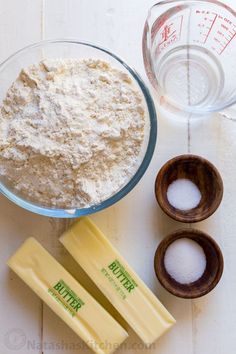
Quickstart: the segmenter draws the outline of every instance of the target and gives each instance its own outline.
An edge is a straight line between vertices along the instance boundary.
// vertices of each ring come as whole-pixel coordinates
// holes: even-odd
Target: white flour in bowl
[[[62,208],[80,207],[86,207],[100,203],[114,194],[129,181],[137,169],[143,157],[143,148],[145,139],[146,109],[142,96],[129,76],[125,73],[112,67],[104,61],[90,59],[86,60],[66,59],[50,60],[48,59],[22,70],[19,76],[9,89],[0,109],[0,174],[11,188],[26,199],[43,205]]]

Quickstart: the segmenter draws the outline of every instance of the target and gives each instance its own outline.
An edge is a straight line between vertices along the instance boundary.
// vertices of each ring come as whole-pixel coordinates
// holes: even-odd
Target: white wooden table
[[[228,119],[217,114],[214,117],[189,124],[178,124],[158,116],[159,130],[156,150],[149,169],[137,187],[124,199],[112,207],[92,217],[148,285],[177,319],[177,325],[150,349],[145,349],[135,334],[130,330],[130,338],[117,353],[164,354],[231,354],[236,353],[235,333],[236,329],[236,256],[236,215],[236,114]],[[194,226],[213,235],[222,248],[225,259],[225,268],[223,277],[217,288],[210,294],[200,299],[192,301],[179,299],[169,294],[160,286],[154,274],[153,259],[156,248],[161,239],[170,232],[183,226],[171,220],[161,212],[155,200],[153,189],[156,173],[166,160],[176,155],[188,152],[195,153],[206,157],[217,166],[223,177],[225,189],[223,201],[217,212],[205,222],[200,223]],[[6,261],[27,236],[33,235],[47,248],[78,278],[109,308],[111,307],[87,279],[82,272],[58,242],[58,237],[67,225],[69,221],[47,218],[32,214],[21,209],[0,195],[0,354],[58,354],[91,353],[65,324],[54,315],[50,309],[39,300],[35,294],[7,268]],[[143,25],[148,9],[155,1],[148,0],[0,0],[0,61],[24,46],[46,38],[71,37],[91,41],[106,47],[123,57],[126,61],[137,69],[147,82],[143,67],[141,51],[141,40]]]

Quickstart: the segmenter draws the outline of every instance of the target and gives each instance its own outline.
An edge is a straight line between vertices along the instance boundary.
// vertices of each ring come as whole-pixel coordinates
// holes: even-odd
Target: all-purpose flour
[[[127,74],[112,67],[107,63],[100,60],[93,60],[60,59],[56,60],[43,60],[38,64],[22,70],[18,78],[12,85],[0,109],[0,175],[21,195],[27,199],[48,206],[54,206],[67,208],[74,207],[84,207],[96,204],[108,198],[125,185],[138,168],[144,143],[145,117],[146,113],[142,97]]]

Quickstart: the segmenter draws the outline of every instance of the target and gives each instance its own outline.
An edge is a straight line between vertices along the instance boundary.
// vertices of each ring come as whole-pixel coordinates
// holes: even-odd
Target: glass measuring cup
[[[210,0],[167,0],[155,4],[150,10],[145,24],[143,36],[143,53],[145,69],[150,81],[156,90],[160,106],[170,112],[183,115],[183,113],[198,115],[204,115],[212,112],[221,111],[236,103],[236,12],[226,5],[218,1]]]

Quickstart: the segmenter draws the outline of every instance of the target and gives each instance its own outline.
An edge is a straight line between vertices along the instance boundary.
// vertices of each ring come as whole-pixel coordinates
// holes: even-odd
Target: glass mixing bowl
[[[0,64],[0,102],[3,100],[9,87],[18,76],[22,68],[38,62],[44,58],[75,58],[79,59],[90,58],[98,58],[108,62],[113,66],[129,74],[132,78],[143,97],[147,110],[147,115],[149,119],[150,127],[148,131],[146,150],[142,161],[136,172],[126,185],[115,194],[108,199],[96,205],[86,208],[78,208],[64,209],[53,207],[46,207],[23,198],[5,184],[3,180],[0,180],[0,192],[16,204],[30,211],[43,215],[61,218],[72,218],[90,214],[106,208],[110,206],[118,201],[130,192],[139,181],[145,172],[151,160],[155,147],[157,132],[157,123],[155,107],[149,91],[140,77],[136,72],[121,59],[107,50],[91,43],[80,42],[75,40],[59,40],[54,40],[42,41],[33,45],[23,48],[11,56]]]

